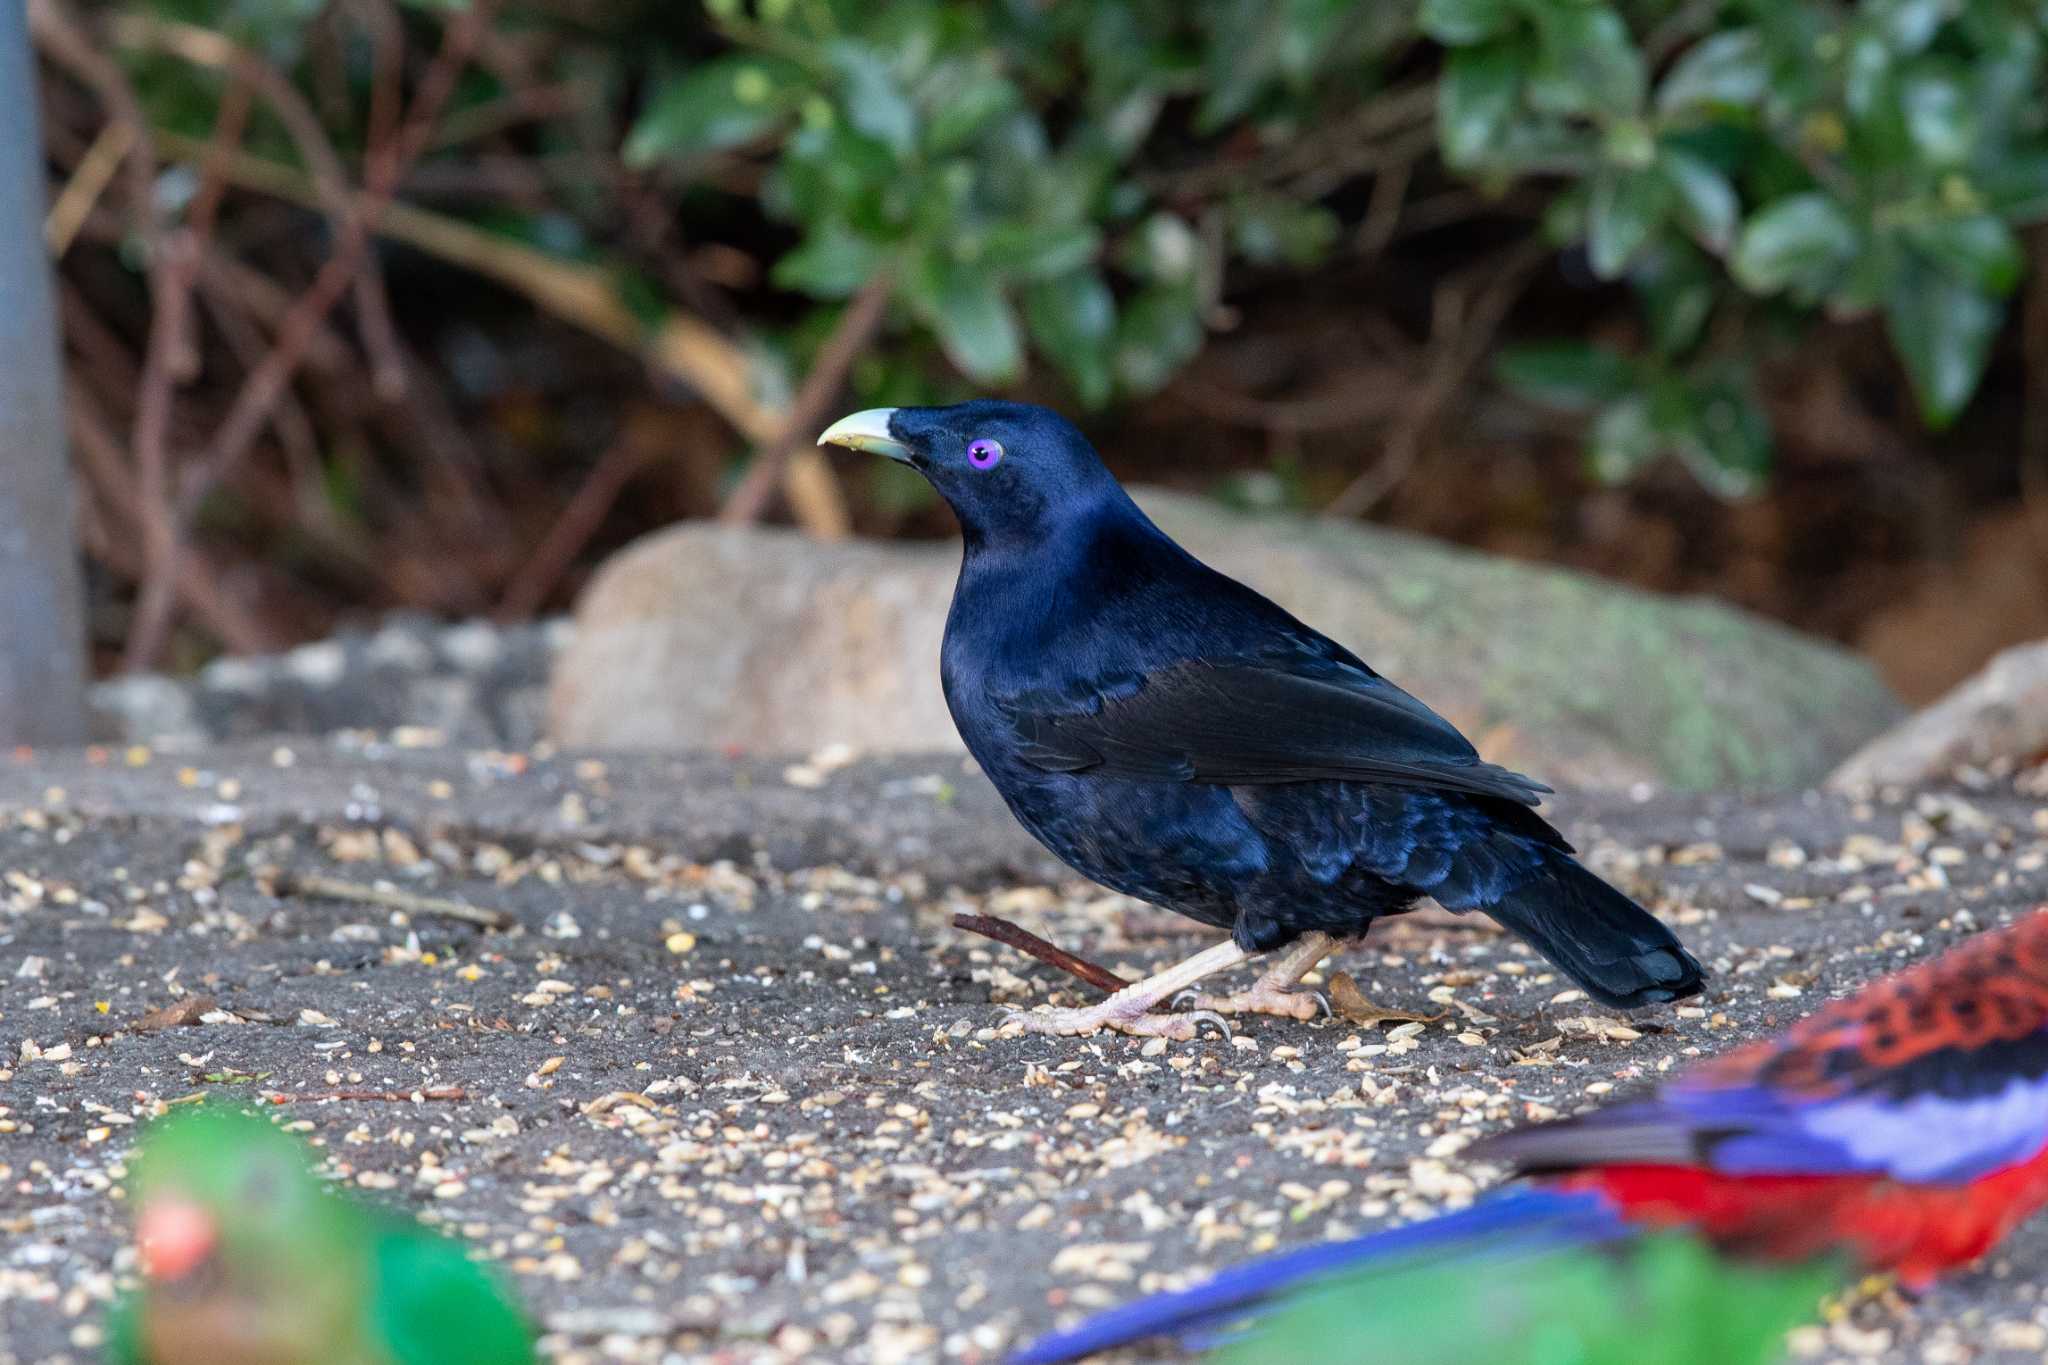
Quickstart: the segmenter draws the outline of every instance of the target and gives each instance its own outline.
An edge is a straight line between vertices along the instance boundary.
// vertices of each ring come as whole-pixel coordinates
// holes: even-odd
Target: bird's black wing
[[[1549,788],[1497,765],[1484,763],[1463,735],[1417,700],[1374,674],[1315,661],[1304,669],[1257,663],[1183,663],[1153,671],[1136,683],[1084,702],[1038,692],[999,701],[1018,735],[1020,757],[1041,770],[1091,773],[1137,779],[1248,785],[1332,779],[1365,781],[1473,794],[1534,806]]]

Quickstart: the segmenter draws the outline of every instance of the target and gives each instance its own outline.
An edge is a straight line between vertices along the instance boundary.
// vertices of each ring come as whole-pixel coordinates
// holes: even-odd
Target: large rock
[[[1899,718],[1901,707],[1860,658],[1719,604],[1650,596],[1568,572],[1489,558],[1383,529],[1289,517],[1245,517],[1189,496],[1141,490],[1138,498],[1169,532],[1208,562],[1251,584],[1344,643],[1467,730],[1487,755],[1553,781],[1602,786],[1647,781],[1685,788],[1790,785],[1819,781],[1846,753]],[[836,741],[879,751],[958,746],[939,688],[937,655],[958,556],[957,547],[814,543],[794,534],[690,523],[656,534],[624,550],[598,574],[580,603],[574,640],[558,661],[550,698],[551,734],[564,744],[602,748],[738,748],[804,753]]]
[[[1859,749],[1829,779],[1830,788],[1854,793],[1883,785],[1906,785],[1946,780],[1963,768],[2024,767],[2048,759],[2048,640],[2003,651],[1977,674],[1932,705]]]

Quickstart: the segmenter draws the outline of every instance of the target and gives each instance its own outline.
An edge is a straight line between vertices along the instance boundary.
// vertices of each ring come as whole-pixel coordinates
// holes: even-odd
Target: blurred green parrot
[[[134,1212],[142,1284],[113,1305],[108,1326],[106,1359],[113,1365],[531,1365],[536,1360],[530,1326],[505,1289],[456,1242],[396,1214],[366,1206],[323,1185],[301,1144],[261,1117],[214,1106],[164,1118],[147,1128],[131,1167],[130,1200]]]
[[[1267,1321],[1220,1352],[1220,1365],[1283,1365],[1312,1360],[1324,1365],[1358,1365],[1388,1359],[1388,1343],[1396,1343],[1402,1365],[1763,1365],[1784,1360],[1787,1331],[1814,1318],[1821,1299],[1843,1281],[1843,1265],[1825,1260],[1775,1267],[1732,1260],[1685,1232],[1662,1232],[1612,1245],[1553,1246],[1465,1258],[1422,1258],[1403,1266],[1381,1266],[1332,1279],[1278,1308]]]

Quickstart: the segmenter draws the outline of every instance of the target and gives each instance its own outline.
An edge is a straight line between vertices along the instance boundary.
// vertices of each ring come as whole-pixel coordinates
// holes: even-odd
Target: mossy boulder
[[[1677,788],[1796,786],[1818,781],[1847,754],[1898,719],[1903,710],[1862,658],[1718,603],[1645,594],[1572,572],[1490,557],[1380,528],[1278,515],[1243,515],[1185,495],[1139,489],[1139,500],[1163,527],[1210,564],[1258,588],[1451,718],[1491,757],[1553,782],[1606,786],[1645,782]],[[957,547],[814,543],[791,533],[684,524],[626,548],[595,578],[579,607],[574,641],[557,663],[550,708],[553,737],[570,745],[609,748],[738,748],[805,753],[837,741],[873,751],[958,747],[938,686],[937,650],[957,559]]]

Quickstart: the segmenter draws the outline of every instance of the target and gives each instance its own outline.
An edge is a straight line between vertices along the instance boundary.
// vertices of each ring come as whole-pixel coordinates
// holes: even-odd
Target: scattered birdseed
[[[995,914],[1128,975],[1183,957],[1215,936],[1081,883],[1016,875],[1043,866],[978,778],[952,776],[943,801],[925,763],[822,762],[818,788],[791,787],[778,763],[483,753],[369,738],[219,749],[129,767],[119,750],[0,771],[0,1143],[9,1257],[0,1268],[0,1334],[23,1359],[81,1359],[121,1272],[123,1163],[140,1122],[205,1092],[277,1106],[321,1151],[333,1178],[431,1218],[513,1275],[564,1360],[990,1361],[1055,1323],[1268,1248],[1307,1244],[1468,1202],[1494,1174],[1460,1157],[1472,1136],[1624,1095],[1657,1074],[1779,1028],[1815,1004],[2048,899],[2048,805],[1997,787],[1934,800],[1579,798],[1560,802],[1568,829],[1604,870],[1673,920],[1714,973],[1703,998],[1629,1017],[1601,1013],[1521,943],[1455,916],[1390,923],[1326,970],[1394,1018],[1235,1019],[1236,1040],[996,1038],[1002,1004],[1087,1003],[1090,990],[1036,962],[945,928],[954,913]],[[1969,1360],[2041,1355],[2048,1319],[2028,1269],[2048,1257],[2048,1229],[2023,1229],[2000,1269],[1940,1287],[1910,1311],[1869,1304],[1793,1343],[1816,1359]],[[325,874],[505,911],[501,929],[267,892],[257,867]],[[209,809],[232,799],[247,813],[209,824]],[[572,790],[584,817],[573,830],[559,817]]]

